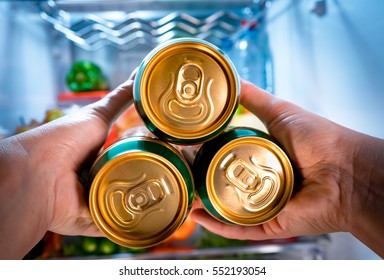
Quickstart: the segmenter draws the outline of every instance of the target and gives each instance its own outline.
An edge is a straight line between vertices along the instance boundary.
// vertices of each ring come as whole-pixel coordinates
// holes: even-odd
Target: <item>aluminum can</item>
[[[293,167],[285,153],[268,134],[255,129],[243,127],[229,129],[214,139],[203,144],[196,155],[193,165],[193,171],[195,178],[195,184],[197,192],[204,207],[212,216],[226,223],[250,226],[265,223],[278,215],[289,200],[293,191],[294,179]]]
[[[160,138],[166,141],[183,145],[201,143],[215,137],[227,127],[231,120],[238,105],[240,86],[238,75],[235,68],[227,55],[217,47],[205,41],[193,38],[184,38],[171,40],[160,45],[149,53],[142,62],[137,73],[134,84],[134,103],[139,114],[150,131]]]
[[[99,154],[90,171],[86,185],[86,190],[88,195],[90,212],[98,228],[112,241],[122,246],[133,248],[143,248],[153,246],[165,240],[182,225],[188,214],[194,197],[194,184],[192,172],[187,162],[176,148],[155,138],[138,136],[123,138],[111,145]]]

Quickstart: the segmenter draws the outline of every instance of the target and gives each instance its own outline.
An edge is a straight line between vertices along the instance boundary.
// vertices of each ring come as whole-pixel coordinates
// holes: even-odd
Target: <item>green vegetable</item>
[[[119,249],[118,245],[113,242],[110,240],[106,238],[102,238],[100,241],[99,246],[99,251],[100,253],[105,255],[109,255],[117,253]]]
[[[144,253],[148,251],[144,248],[131,248],[120,246],[119,251],[119,253],[128,253],[133,254]]]
[[[62,251],[62,255],[66,257],[75,256],[81,254],[81,253],[77,245],[78,244],[72,243],[68,244],[63,245]]]
[[[98,239],[94,237],[83,237],[81,241],[81,245],[82,249],[85,254],[96,254],[98,249]]]
[[[240,104],[237,109],[235,115],[240,115],[244,114],[245,110],[246,111],[242,105]]]
[[[199,239],[197,241],[196,247],[199,248],[215,248],[219,247],[221,248],[226,247],[230,247],[245,246],[247,243],[247,241],[241,240],[232,239],[228,239],[208,231],[204,228],[202,228],[202,233],[203,233]]]
[[[71,68],[66,78],[67,85],[71,91],[76,92],[87,91],[104,90],[108,90],[108,83],[100,67],[94,63],[86,60],[82,60],[74,63]]]

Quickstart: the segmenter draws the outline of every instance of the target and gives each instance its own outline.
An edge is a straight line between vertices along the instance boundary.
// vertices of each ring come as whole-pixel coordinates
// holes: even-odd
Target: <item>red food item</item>
[[[103,146],[103,149],[107,148],[109,146],[116,141],[119,137],[119,130],[117,126],[115,125],[114,124],[111,128],[111,129]]]
[[[195,222],[189,217],[187,217],[187,218],[184,222],[181,227],[176,230],[168,239],[168,241],[175,240],[184,240],[191,236],[192,235],[194,231],[196,226],[196,222]]]

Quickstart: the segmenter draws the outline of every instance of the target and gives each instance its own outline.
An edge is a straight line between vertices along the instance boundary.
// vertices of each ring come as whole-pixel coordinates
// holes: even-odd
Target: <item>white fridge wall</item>
[[[40,18],[34,9],[28,9],[31,3],[25,3],[25,9],[15,14],[11,8],[11,1],[0,2],[0,126],[8,130],[9,134],[13,134],[15,127],[19,125],[22,117],[27,123],[33,118],[42,121],[46,110],[55,106],[56,100],[56,75],[54,65],[54,57],[52,45],[53,41],[47,25]]]
[[[322,18],[310,12],[316,1],[284,0],[275,0],[270,10],[268,27],[275,68],[275,82],[276,94],[348,127],[377,137],[384,138],[384,127],[382,123],[384,116],[384,78],[384,54],[383,50],[384,40],[383,32],[384,20],[382,13],[384,9],[384,1],[376,0],[365,1],[361,0],[327,0],[327,12]]]
[[[309,110],[324,116],[349,128],[378,137],[384,138],[384,91],[384,54],[383,50],[384,40],[383,32],[384,20],[382,13],[384,9],[384,1],[378,0],[365,1],[361,0],[325,0],[327,7],[326,14],[321,17],[311,12],[317,1],[283,0],[275,0],[270,10],[268,30],[273,57],[275,73],[275,92],[277,96],[291,101]],[[327,257],[331,259],[378,259],[377,255],[348,234],[338,233],[331,235],[332,243]]]

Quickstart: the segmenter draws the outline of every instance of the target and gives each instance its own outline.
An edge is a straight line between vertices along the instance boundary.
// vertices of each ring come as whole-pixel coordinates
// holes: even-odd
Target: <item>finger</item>
[[[251,112],[261,118],[266,124],[270,123],[273,117],[270,113],[271,108],[273,108],[278,101],[274,96],[253,84],[245,80],[241,80],[241,91],[240,100],[241,104],[247,108]]]
[[[134,80],[137,74],[139,67],[139,66],[135,68],[132,72],[129,78],[130,80]]]
[[[194,199],[192,205],[191,212],[192,214],[194,210],[198,209],[202,209],[203,207],[203,206],[199,198],[195,198],[197,199]]]
[[[280,99],[274,96],[268,92],[260,88],[249,82],[242,80],[241,83],[241,90],[240,101],[242,105],[246,108],[252,113],[256,115],[267,127],[270,131],[273,130],[283,122],[289,122],[293,116],[298,115],[296,114],[303,110],[291,103]]]
[[[299,139],[307,133],[311,126],[305,126],[305,122],[310,120],[312,115],[298,106],[286,101],[282,100],[259,88],[251,83],[245,81],[241,81],[241,101],[242,105],[259,118],[265,125],[270,133],[286,150],[290,156],[293,156],[293,146],[295,139]]]
[[[133,79],[128,79],[128,80],[112,91],[106,96],[97,102],[90,105],[86,108],[91,110],[101,119],[108,125],[114,122],[121,114],[125,110],[133,103]]]
[[[63,124],[60,131],[61,134],[66,135],[67,139],[61,139],[65,146],[71,147],[77,151],[85,151],[82,153],[76,153],[77,156],[73,156],[75,166],[81,163],[87,158],[96,154],[104,142],[108,134],[108,132],[112,124],[133,102],[133,80],[129,79],[100,100],[85,107],[73,114],[69,115],[61,120],[62,124]],[[74,137],[73,135],[73,126],[81,127]],[[57,134],[59,131],[56,126]]]
[[[226,238],[246,240],[259,240],[270,239],[265,233],[262,226],[258,226],[246,227],[243,226],[226,224],[210,216],[205,210],[201,209],[194,209],[191,214],[191,219],[198,223],[205,228],[210,231]]]

